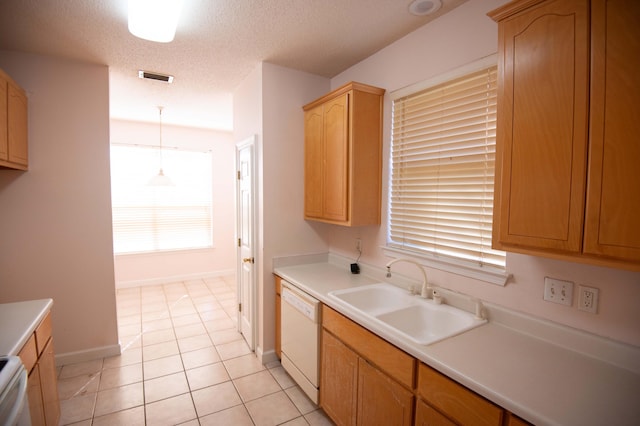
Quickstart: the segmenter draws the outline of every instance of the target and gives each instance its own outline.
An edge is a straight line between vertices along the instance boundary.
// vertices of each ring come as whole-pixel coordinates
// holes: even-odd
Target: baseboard
[[[116,289],[130,288],[164,284],[172,282],[177,282],[202,279],[222,277],[224,276],[235,275],[236,272],[234,268],[233,270],[225,270],[186,274],[137,280],[121,281],[116,281]]]
[[[81,351],[71,352],[55,355],[55,362],[56,366],[60,366],[94,360],[109,357],[116,356],[121,354],[121,347],[119,343],[115,345],[106,346],[95,348],[93,348]]]
[[[256,354],[258,358],[262,365],[266,365],[275,362],[279,361],[279,360],[275,352],[275,350],[271,350],[264,352],[263,352],[261,347],[256,348]]]

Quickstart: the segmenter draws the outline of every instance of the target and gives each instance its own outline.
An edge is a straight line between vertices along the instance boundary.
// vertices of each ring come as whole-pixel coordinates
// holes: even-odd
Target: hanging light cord
[[[158,106],[159,112],[159,121],[160,127],[159,125],[160,135],[160,139],[159,137],[160,143],[160,168],[159,173],[160,175],[164,175],[163,170],[163,157],[162,150],[163,146],[162,141],[162,114],[163,108],[162,106]]]

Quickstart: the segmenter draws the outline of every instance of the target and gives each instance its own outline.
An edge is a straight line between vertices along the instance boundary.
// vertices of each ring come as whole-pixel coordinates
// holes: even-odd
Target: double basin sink
[[[473,314],[449,305],[435,303],[431,300],[424,299],[418,296],[411,295],[408,291],[387,283],[379,283],[359,287],[329,292],[329,296],[341,306],[358,311],[369,319],[388,329],[401,335],[413,342],[422,345],[427,345],[461,333],[486,323],[486,319],[478,318]]]

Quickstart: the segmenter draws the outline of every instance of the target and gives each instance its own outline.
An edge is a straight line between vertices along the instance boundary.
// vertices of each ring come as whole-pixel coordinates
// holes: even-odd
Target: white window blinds
[[[491,249],[496,120],[496,65],[485,69],[398,99],[393,102],[389,244],[388,246],[430,256],[442,256],[481,266],[490,265],[504,270],[505,253]]]
[[[165,175],[173,182],[171,186],[148,186],[149,179],[158,174],[160,165],[159,150],[140,146],[111,145],[112,209],[113,215],[114,253],[119,254],[212,247],[212,162],[211,153],[164,149],[162,153],[162,165]]]

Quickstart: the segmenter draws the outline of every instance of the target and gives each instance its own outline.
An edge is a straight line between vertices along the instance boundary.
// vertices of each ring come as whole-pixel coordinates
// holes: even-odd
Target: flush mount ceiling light
[[[176,28],[183,2],[183,0],[128,0],[128,28],[131,33],[137,37],[156,42],[161,42],[165,43],[170,42],[174,39]]]
[[[409,12],[413,15],[419,16],[423,16],[431,14],[439,10],[442,5],[441,0],[414,0],[409,7]]]

